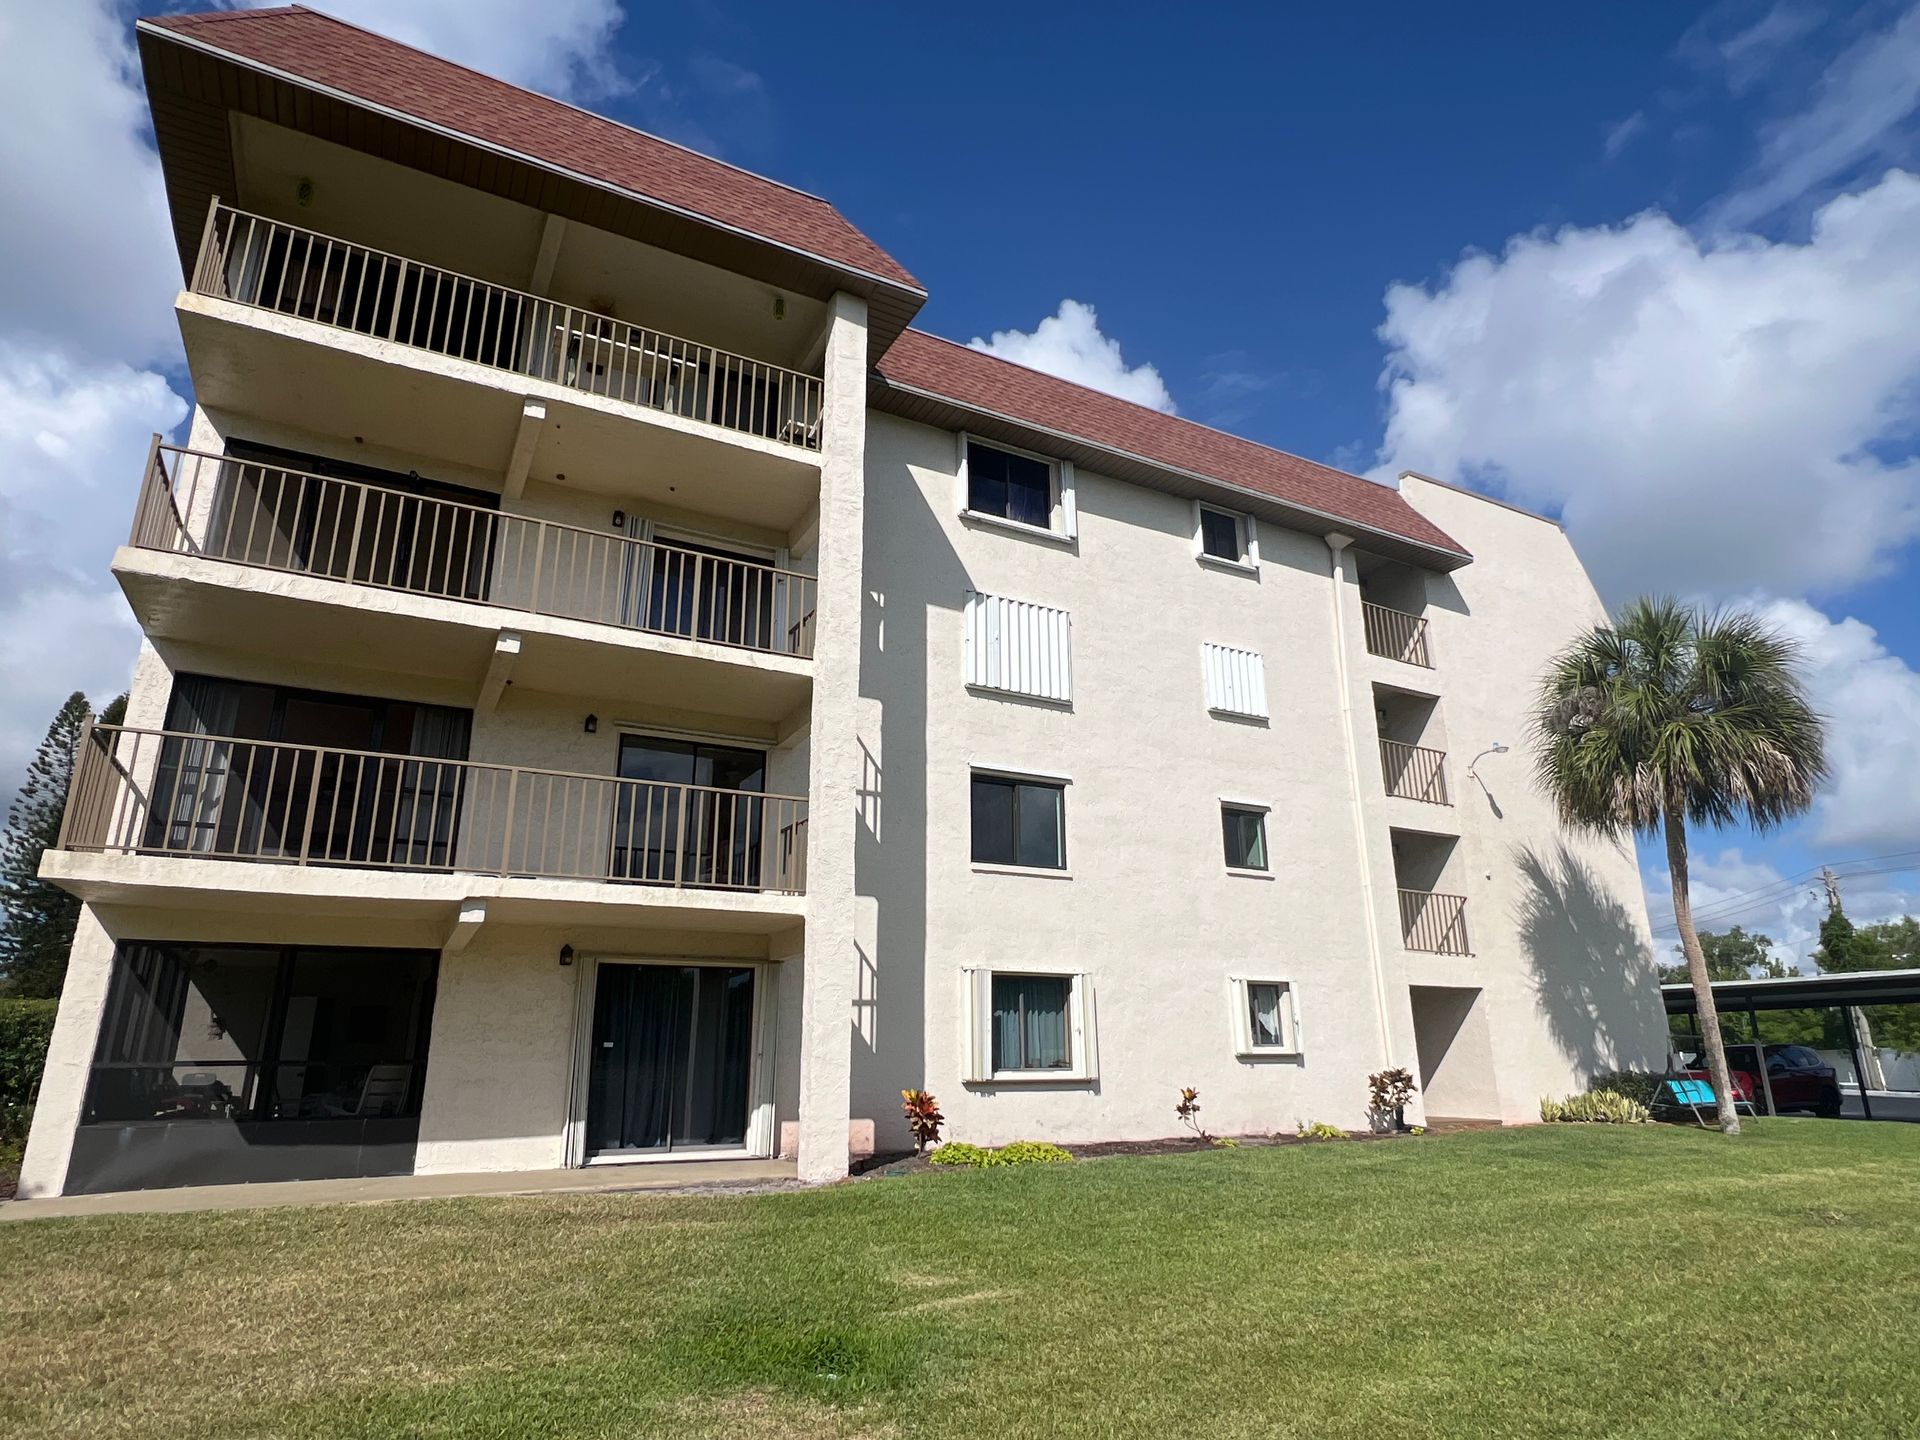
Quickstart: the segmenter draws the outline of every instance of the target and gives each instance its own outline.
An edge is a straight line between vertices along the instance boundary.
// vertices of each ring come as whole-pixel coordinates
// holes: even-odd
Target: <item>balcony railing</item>
[[[1444,772],[1444,752],[1382,738],[1379,742],[1386,792],[1392,796],[1441,805],[1450,804]]]
[[[432,597],[454,599],[793,656],[812,655],[816,577],[770,566],[351,481],[163,445],[155,438],[136,509],[130,540],[134,546]]]
[[[234,209],[213,200],[192,285],[194,291],[574,388],[587,393],[811,449],[821,448],[822,381],[816,377],[661,333],[620,320]]]
[[[626,882],[686,888],[804,893],[808,802],[800,797],[189,733],[96,725],[87,732],[77,758],[58,845],[74,851],[208,858],[312,866]]]
[[[1402,888],[1398,892],[1401,924],[1405,948],[1412,950],[1453,955],[1470,955],[1464,911],[1465,899],[1461,896]]]
[[[1428,641],[1428,623],[1423,617],[1369,602],[1362,601],[1362,609],[1366,646],[1371,654],[1427,668],[1433,668]]]

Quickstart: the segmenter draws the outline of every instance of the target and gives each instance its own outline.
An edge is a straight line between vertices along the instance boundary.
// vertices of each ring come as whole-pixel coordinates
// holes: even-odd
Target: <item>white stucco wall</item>
[[[1366,655],[1352,567],[1336,633],[1328,547],[1321,539],[1262,523],[1258,579],[1196,563],[1189,502],[1078,471],[1078,544],[1066,546],[960,518],[952,434],[877,414],[869,417],[867,586],[870,604],[860,683],[882,712],[875,795],[863,796],[859,889],[877,908],[877,939],[856,1036],[853,1107],[899,1144],[897,1090],[924,1082],[938,1094],[957,1137],[992,1144],[1023,1137],[1083,1140],[1173,1133],[1177,1089],[1198,1086],[1208,1127],[1220,1133],[1290,1129],[1301,1120],[1363,1123],[1366,1074],[1388,1062],[1418,1068],[1409,984],[1482,988],[1493,1071],[1456,1092],[1509,1121],[1529,1118],[1540,1095],[1658,1043],[1658,1000],[1645,987],[1646,924],[1630,854],[1561,838],[1545,804],[1525,790],[1521,718],[1533,677],[1551,649],[1602,611],[1558,528],[1452,491],[1414,499],[1480,558],[1452,577],[1432,576],[1440,703],[1427,740],[1449,744],[1456,805],[1431,808],[1384,795],[1371,688],[1382,663]],[[1082,970],[1094,987],[1099,1075],[1089,1082],[965,1084],[962,966]],[[962,684],[961,604],[968,588],[1070,610],[1075,694],[1070,708],[969,692]],[[1055,877],[984,872],[969,863],[969,767],[1065,774],[1068,873]],[[1390,835],[1397,824],[1459,836],[1439,878],[1469,896],[1473,957],[1418,955],[1401,946]],[[1241,1061],[1232,1052],[1230,976],[1284,979],[1296,984],[1304,1050],[1298,1061]],[[1203,709],[1199,653],[1203,641],[1255,650],[1264,656],[1271,721],[1228,721]],[[1267,803],[1273,879],[1230,875],[1221,852],[1220,798]],[[1495,818],[1463,769],[1481,735],[1515,745],[1494,779],[1505,818]],[[1339,720],[1335,634],[1347,645],[1356,734],[1350,752]],[[1387,1044],[1373,977],[1367,906],[1377,922]],[[1361,882],[1359,842],[1367,846],[1372,895]],[[1522,860],[1527,849],[1549,861],[1538,873]]]

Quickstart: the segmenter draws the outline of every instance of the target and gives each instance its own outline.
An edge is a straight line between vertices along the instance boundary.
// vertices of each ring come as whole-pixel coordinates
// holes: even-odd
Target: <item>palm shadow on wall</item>
[[[1521,945],[1531,967],[1540,1004],[1555,1042],[1583,1076],[1650,1063],[1665,1031],[1664,1014],[1651,954],[1629,910],[1563,841],[1544,854],[1531,846],[1515,846],[1512,855],[1524,884],[1516,918]]]

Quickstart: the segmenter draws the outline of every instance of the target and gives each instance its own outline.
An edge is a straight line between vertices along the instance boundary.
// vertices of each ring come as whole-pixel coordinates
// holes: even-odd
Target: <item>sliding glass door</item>
[[[755,970],[750,967],[606,963],[599,964],[589,1065],[585,1143],[588,1158],[736,1149],[746,1146],[752,1101]]]
[[[622,737],[618,763],[619,779],[641,783],[618,787],[609,871],[612,878],[661,884],[750,889],[759,887],[766,756],[762,751],[698,742],[629,735]]]

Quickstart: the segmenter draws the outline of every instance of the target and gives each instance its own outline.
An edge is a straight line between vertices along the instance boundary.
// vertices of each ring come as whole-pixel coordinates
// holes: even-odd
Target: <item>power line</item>
[[[1899,873],[1920,869],[1920,864],[1878,864],[1920,856],[1920,850],[1909,850],[1837,862],[1830,866],[1815,866],[1795,875],[1737,895],[1722,898],[1692,912],[1696,925],[1705,922],[1722,924],[1768,908],[1784,900],[1797,889],[1820,876],[1823,870],[1830,870],[1839,878],[1865,878],[1877,875]],[[1674,932],[1678,923],[1675,914],[1669,908],[1654,927],[1656,933],[1664,935]]]

